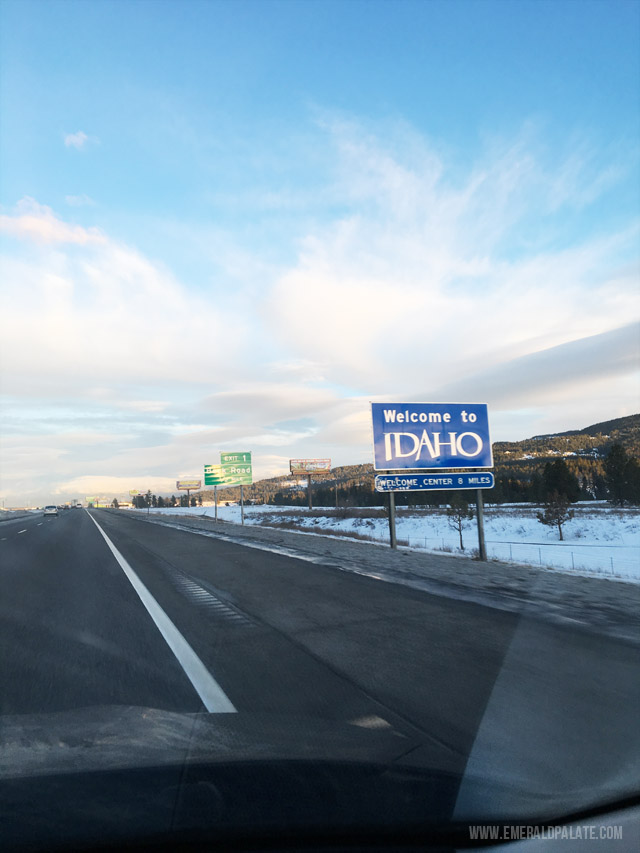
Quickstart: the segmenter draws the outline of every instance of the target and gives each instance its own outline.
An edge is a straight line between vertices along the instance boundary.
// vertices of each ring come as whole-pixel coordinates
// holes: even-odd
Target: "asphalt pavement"
[[[542,754],[562,767],[561,780],[575,772],[596,780],[637,760],[640,744],[636,715],[640,702],[636,646],[607,636],[529,619],[523,615],[350,573],[295,557],[151,523],[123,511],[70,509],[48,519],[38,513],[0,526],[0,714],[7,715],[46,713],[104,705],[142,706],[172,711],[215,710],[344,721],[371,728],[391,727],[419,738],[423,746],[416,759],[459,774],[468,763],[491,764],[499,775],[508,761],[534,772]]]

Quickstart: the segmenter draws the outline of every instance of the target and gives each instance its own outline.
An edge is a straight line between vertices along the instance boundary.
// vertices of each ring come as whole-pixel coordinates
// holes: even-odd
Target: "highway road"
[[[462,775],[465,766],[491,768],[498,776],[512,771],[543,776],[542,766],[552,769],[558,786],[603,780],[638,760],[640,744],[636,715],[640,702],[636,646],[587,631],[528,619],[520,615],[365,577],[289,556],[151,523],[123,511],[72,509],[48,519],[39,514],[1,524],[0,533],[0,714],[5,715],[45,714],[95,706],[142,706],[176,712],[254,713],[345,722],[372,729],[392,728],[420,740],[419,759]]]

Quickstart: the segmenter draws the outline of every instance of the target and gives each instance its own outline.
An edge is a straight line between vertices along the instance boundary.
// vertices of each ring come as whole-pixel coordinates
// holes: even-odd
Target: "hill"
[[[619,442],[631,456],[640,460],[640,413],[588,426],[582,429],[537,436],[517,442],[497,442],[493,444],[496,485],[489,499],[496,502],[539,500],[544,465],[556,458],[564,458],[569,468],[578,478],[584,499],[606,499],[607,493],[604,478],[604,460],[612,445]],[[319,506],[380,505],[386,500],[385,496],[375,492],[373,487],[375,474],[372,463],[335,467],[328,476],[314,478],[313,504]],[[307,504],[306,483],[285,475],[259,481],[244,489],[245,500],[261,503],[290,504]],[[444,492],[427,493],[399,493],[396,498],[398,504],[428,504],[448,502],[449,496]],[[240,488],[229,488],[219,492],[219,500],[232,502],[240,499]],[[213,491],[200,492],[204,500],[213,500]]]
[[[599,423],[585,428],[581,430],[573,430],[560,433],[538,436],[534,438],[550,438],[562,436],[566,436],[585,435],[595,437],[602,436],[622,443],[622,439],[637,437],[640,432],[640,414],[635,414]]]

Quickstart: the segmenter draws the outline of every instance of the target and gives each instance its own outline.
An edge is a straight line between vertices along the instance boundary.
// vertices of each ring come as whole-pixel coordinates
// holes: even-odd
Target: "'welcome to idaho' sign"
[[[484,468],[493,467],[492,451],[489,430],[487,404],[409,403],[372,403],[372,416],[375,470]]]

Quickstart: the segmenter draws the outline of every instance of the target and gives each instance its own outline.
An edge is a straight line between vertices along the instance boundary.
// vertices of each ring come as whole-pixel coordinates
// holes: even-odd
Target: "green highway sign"
[[[205,486],[212,486],[229,485],[231,484],[226,475],[222,466],[220,465],[204,465],[204,482]]]
[[[221,467],[225,476],[225,484],[232,485],[249,485],[253,483],[252,474],[252,465],[251,452],[241,452],[239,453],[221,453]]]
[[[221,466],[237,464],[246,464],[251,465],[252,461],[251,456],[252,456],[251,452],[231,453],[220,453]]]

